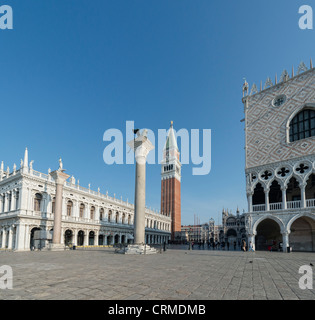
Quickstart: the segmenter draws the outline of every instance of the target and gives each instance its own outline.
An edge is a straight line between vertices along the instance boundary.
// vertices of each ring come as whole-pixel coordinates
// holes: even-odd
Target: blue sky
[[[242,91],[243,76],[250,84],[254,82],[258,85],[269,76],[274,79],[276,72],[279,78],[284,68],[291,72],[292,64],[296,69],[301,60],[309,64],[310,57],[315,58],[315,30],[300,30],[298,8],[310,1],[267,0],[263,1],[243,0],[236,1],[184,0],[119,0],[115,1],[99,0],[1,0],[0,4],[12,5],[14,15],[14,30],[0,30],[0,64],[1,68],[0,87],[1,119],[0,159],[12,169],[13,163],[19,164],[27,145],[30,160],[34,160],[34,169],[43,172],[57,168],[60,155],[68,173],[79,179],[82,186],[100,187],[102,192],[134,201],[134,167],[130,165],[106,165],[103,160],[103,151],[107,144],[102,140],[106,129],[116,128],[125,133],[125,122],[132,119],[138,128],[148,127],[155,132],[161,128],[167,129],[172,119],[175,129],[212,129],[212,165],[210,174],[205,176],[192,176],[192,165],[184,165],[182,169],[182,224],[194,223],[194,214],[198,214],[202,223],[213,217],[218,220],[223,207],[235,211],[237,206],[242,210],[247,208],[244,168],[244,125],[239,121],[243,118]],[[147,167],[147,206],[160,209],[160,164]]]

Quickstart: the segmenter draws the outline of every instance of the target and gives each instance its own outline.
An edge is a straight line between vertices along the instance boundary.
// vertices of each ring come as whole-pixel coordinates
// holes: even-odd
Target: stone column
[[[63,193],[63,189],[64,183],[70,176],[64,173],[64,170],[63,170],[59,168],[59,169],[50,173],[56,183],[56,189],[55,206],[54,221],[53,236],[52,243],[53,247],[56,247],[61,245],[61,227],[62,213]]]
[[[268,187],[265,191],[264,189],[265,193],[265,211],[269,211],[270,210],[269,203],[269,193],[270,189]]]
[[[6,243],[5,239],[6,241],[5,236],[6,232],[5,228],[2,228],[2,235],[1,248],[5,248],[5,241]]]
[[[305,192],[305,188],[307,184],[306,183],[302,183],[304,184],[301,184],[300,189],[301,187],[301,208],[305,208],[306,206],[306,199]]]
[[[3,213],[3,205],[4,197],[1,193],[0,195],[0,213]]]
[[[9,208],[8,209],[9,205],[9,194],[6,192],[4,195],[4,212],[8,212]]]
[[[76,228],[73,232],[73,242],[76,247],[77,245],[77,241],[78,231]]]
[[[8,249],[12,249],[12,240],[13,240],[12,238],[13,234],[13,230],[12,226],[11,226],[8,231]]]
[[[94,234],[94,245],[98,246],[99,244],[99,231],[95,231]]]
[[[247,243],[249,249],[249,246],[250,242],[251,242],[254,249],[255,251],[255,235],[253,232],[252,234],[248,234],[248,245]]]
[[[286,186],[285,186],[281,188],[282,192],[282,210],[286,210],[287,209],[287,205],[286,190],[287,190]]]
[[[89,245],[89,232],[90,231],[86,230],[84,232],[84,238],[83,245],[85,246]]]
[[[282,239],[283,248],[283,252],[287,252],[287,247],[289,247],[289,233],[291,232],[286,231],[282,233],[283,241]]]
[[[253,212],[253,193],[251,192],[249,193],[247,193],[247,198],[248,208],[248,212]]]
[[[25,248],[25,242],[24,244],[25,236],[25,225],[21,224],[17,224],[16,229],[16,243],[15,250],[19,251],[20,250],[24,250]]]
[[[144,236],[145,238],[145,190],[146,168],[146,159],[148,154],[154,147],[148,139],[146,135],[146,131],[144,129],[142,133],[134,140],[127,143],[132,148],[135,153],[136,165],[135,192],[135,207],[134,230],[134,244],[143,244],[145,241]]]

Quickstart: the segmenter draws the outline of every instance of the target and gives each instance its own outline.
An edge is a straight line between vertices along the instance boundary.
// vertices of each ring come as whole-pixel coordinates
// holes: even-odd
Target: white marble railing
[[[307,199],[306,202],[306,206],[309,207],[315,207],[315,199]]]
[[[261,204],[257,205],[253,205],[252,208],[253,206],[253,212],[261,211],[265,211],[265,204]]]
[[[115,203],[124,205],[125,207],[129,207],[130,209],[134,209],[134,205],[126,201],[112,197],[107,194],[106,195],[101,193],[97,191],[91,190],[90,188],[86,188],[76,184],[66,181],[64,186],[74,189],[99,197],[110,201]],[[50,181],[50,182],[54,181],[53,177],[51,175],[40,172],[33,169],[29,169],[28,172],[29,174],[44,180],[47,181],[45,182]],[[158,217],[162,217],[168,220],[167,218],[171,218],[164,215],[162,215],[160,211],[145,207],[145,213],[147,214],[154,215]],[[9,176],[15,175],[16,174],[22,170],[19,169],[15,171],[10,173]],[[6,177],[6,173],[2,173],[4,174],[3,179],[7,178]]]
[[[299,200],[297,201],[288,201],[287,204],[287,209],[293,209],[300,208],[301,206],[301,201]]]
[[[279,210],[283,209],[282,208],[282,203],[270,203],[269,207],[270,211]]]
[[[294,209],[303,208],[301,200],[296,200],[298,201],[287,201],[287,209]],[[282,203],[270,203],[269,206],[269,210],[271,211],[282,210]],[[261,204],[257,205],[253,205],[252,207],[252,211],[255,212],[266,211],[266,207],[265,204]],[[305,208],[314,208],[315,206],[315,199],[306,199],[305,204]]]

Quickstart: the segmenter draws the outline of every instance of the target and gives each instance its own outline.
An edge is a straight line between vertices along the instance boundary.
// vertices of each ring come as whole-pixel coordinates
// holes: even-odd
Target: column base
[[[159,252],[154,248],[152,248],[148,245],[138,244],[130,244],[126,247],[124,247],[124,248],[117,251],[116,252],[116,253],[127,254],[141,255],[142,254],[155,254]]]
[[[70,249],[62,244],[54,244],[52,243],[50,244],[46,247],[46,250],[53,251],[63,251],[68,249]]]

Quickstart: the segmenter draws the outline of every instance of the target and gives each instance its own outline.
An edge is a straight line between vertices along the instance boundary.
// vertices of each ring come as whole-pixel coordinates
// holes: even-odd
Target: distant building
[[[229,213],[228,210],[223,210],[222,215],[222,225],[219,231],[219,236],[220,242],[224,241],[226,243],[228,242],[231,248],[233,246],[235,241],[238,248],[241,244],[242,240],[245,240],[247,243],[247,237],[245,223],[245,219],[246,215],[244,214],[240,214],[239,210],[237,208],[236,214]]]
[[[13,170],[5,169],[2,161],[0,168],[0,249],[6,249],[22,251],[35,247],[37,249],[47,247],[51,241],[54,225],[56,186],[56,182],[50,174],[50,169],[46,174],[33,170],[33,161],[28,162],[28,152],[26,148],[24,159],[18,169],[14,164]],[[95,191],[89,188],[85,188],[79,185],[79,181],[72,177],[64,183],[62,198],[61,244],[65,246],[72,244],[79,246],[86,245],[108,245],[133,242],[134,220],[134,205],[126,201],[100,193],[99,189]],[[145,208],[145,239],[147,244],[161,243],[169,241],[171,233],[171,218],[158,212]]]
[[[175,134],[173,127],[173,122],[172,122],[169,130],[167,139],[163,151],[163,159],[161,163],[161,214],[171,218],[171,241],[181,241],[182,234],[181,233],[181,164],[179,160],[180,153],[177,144]]]

